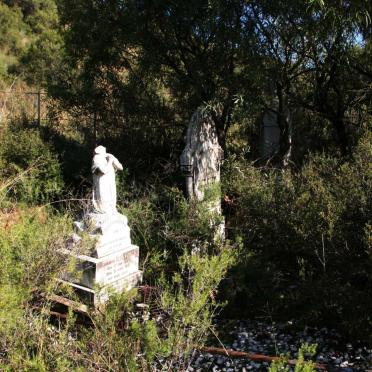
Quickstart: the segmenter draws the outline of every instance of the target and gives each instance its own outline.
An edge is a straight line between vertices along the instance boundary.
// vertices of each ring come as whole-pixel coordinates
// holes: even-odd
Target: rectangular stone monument
[[[110,291],[117,292],[130,289],[137,285],[142,279],[142,272],[138,270],[139,264],[139,247],[131,244],[130,246],[99,258],[83,255],[78,255],[68,250],[62,251],[76,261],[75,270],[71,273],[64,273],[62,280],[76,289],[76,291],[83,299],[92,298],[92,302],[96,307],[107,301],[108,297]]]
[[[139,247],[135,245],[131,244],[130,230],[123,215],[117,214],[109,217],[105,216],[103,220],[98,221],[94,221],[95,227],[99,226],[95,233],[90,235],[94,241],[94,250],[86,254],[81,254],[81,238],[75,234],[75,241],[71,241],[61,253],[68,256],[68,258],[74,262],[74,267],[71,271],[65,272],[60,279],[64,283],[73,287],[76,292],[83,302],[87,302],[93,304],[98,307],[105,303],[108,299],[110,292],[119,292],[133,288],[142,281],[142,273],[139,269]],[[89,216],[90,223],[94,217]]]

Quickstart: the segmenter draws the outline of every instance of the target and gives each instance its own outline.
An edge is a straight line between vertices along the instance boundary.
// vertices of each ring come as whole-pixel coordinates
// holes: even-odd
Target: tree
[[[309,61],[315,68],[305,77],[307,86],[313,87],[303,98],[302,105],[307,109],[329,121],[332,125],[336,134],[341,154],[345,156],[351,156],[351,146],[356,142],[357,138],[352,138],[356,130],[352,127],[360,124],[353,119],[366,103],[370,105],[372,76],[368,71],[368,67],[362,69],[358,61],[362,61],[364,54],[368,53],[363,35],[363,29],[368,24],[369,14],[367,4],[363,2],[345,3],[334,5],[330,2],[322,3],[313,10],[321,21],[312,21],[318,32],[311,39],[309,51]]]
[[[0,79],[5,80],[8,76],[8,67],[14,63],[16,59],[21,53],[23,46],[23,40],[27,31],[27,27],[22,20],[22,14],[19,9],[12,9],[6,5],[0,2]]]
[[[225,147],[226,133],[231,123],[232,112],[237,95],[248,89],[253,90],[252,75],[249,68],[254,59],[253,46],[254,34],[250,23],[251,15],[250,10],[244,1],[233,0],[175,2],[171,1],[135,1],[83,2],[71,4],[70,0],[64,0],[60,8],[64,23],[69,25],[67,40],[69,47],[70,57],[81,63],[83,72],[81,76],[84,80],[96,81],[99,75],[109,84],[125,90],[126,78],[141,80],[141,86],[145,85],[151,75],[165,92],[165,98],[173,103],[173,110],[186,122],[196,108],[202,104],[208,104],[213,108],[212,112],[221,145]],[[109,70],[110,74],[103,72]]]
[[[13,75],[20,76],[30,84],[42,86],[45,85],[48,76],[52,76],[60,58],[62,47],[62,40],[55,0],[29,0],[25,1],[0,1],[0,58],[5,61],[3,68],[0,60],[0,69],[3,69],[4,78],[8,78]]]
[[[343,155],[350,152],[350,132],[355,130],[348,124],[350,113],[361,108],[368,101],[369,71],[360,65],[362,45],[370,31],[363,20],[369,13],[365,2],[343,3],[304,0],[300,1],[232,0],[199,1],[141,0],[80,1],[64,0],[59,3],[59,10],[65,33],[67,67],[63,72],[58,93],[69,106],[79,107],[91,113],[96,112],[107,124],[112,123],[113,132],[118,123],[148,123],[150,127],[155,124],[161,132],[170,123],[184,127],[197,106],[204,105],[210,109],[222,147],[226,148],[226,135],[233,121],[237,101],[244,100],[246,104],[245,110],[241,110],[241,116],[257,116],[257,105],[252,109],[253,102],[276,111],[281,134],[278,164],[287,165],[293,160],[293,149],[302,145],[299,141],[313,130],[312,118],[320,118],[319,123],[325,127],[332,126],[336,134],[334,140]],[[303,118],[294,118],[298,109],[312,117],[307,123]],[[317,140],[310,144],[303,141],[308,149],[317,148]]]
[[[266,106],[277,113],[277,120],[280,131],[280,144],[277,158],[286,167],[292,159],[294,130],[293,125],[293,112],[295,108],[292,98],[297,94],[299,79],[311,69],[307,64],[306,54],[308,46],[306,37],[309,30],[306,14],[306,2],[290,1],[284,2],[256,1],[252,4],[252,12],[254,16],[256,32],[260,36],[259,46],[267,83]]]
[[[294,134],[296,129],[292,119],[293,113],[297,108],[305,109],[331,123],[335,131],[338,144],[342,155],[350,154],[351,142],[347,127],[349,121],[347,117],[352,111],[366,103],[370,78],[367,72],[357,68],[363,36],[369,32],[365,28],[365,20],[369,19],[368,9],[365,2],[335,4],[330,1],[271,2],[257,1],[252,6],[257,32],[262,36],[260,40],[261,55],[265,58],[266,77],[273,80],[269,94],[276,96],[276,108],[279,127],[281,131],[279,157],[286,166],[291,159]],[[353,59],[354,67],[350,64]],[[364,81],[367,76],[369,82]]]

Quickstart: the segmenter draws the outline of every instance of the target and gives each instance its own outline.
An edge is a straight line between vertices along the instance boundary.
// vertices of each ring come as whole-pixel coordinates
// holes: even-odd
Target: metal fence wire
[[[40,125],[48,120],[47,115],[48,111],[46,103],[46,99],[47,93],[43,91],[33,91],[5,90],[0,90],[0,125],[7,121],[11,121],[23,118],[25,118],[36,125]]]

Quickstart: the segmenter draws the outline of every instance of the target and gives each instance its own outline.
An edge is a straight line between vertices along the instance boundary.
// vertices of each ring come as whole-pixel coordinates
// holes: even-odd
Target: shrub
[[[20,127],[5,130],[1,135],[1,139],[2,145],[0,149],[0,179],[17,178],[17,182],[13,183],[8,190],[8,196],[19,201],[31,203],[36,203],[49,201],[59,195],[62,191],[63,183],[61,172],[61,167],[57,157],[51,146],[42,139],[40,132],[36,129]]]
[[[54,277],[65,267],[58,253],[58,247],[64,247],[65,240],[70,232],[71,221],[68,217],[50,214],[46,208],[27,208],[21,209],[16,207],[9,212],[1,212],[0,217],[0,254],[2,258],[0,262],[0,351],[0,363],[1,369],[8,370],[31,369],[31,361],[35,347],[39,346],[46,340],[42,333],[46,330],[46,324],[44,320],[44,316],[36,317],[32,310],[39,293],[49,293],[57,286]],[[47,308],[47,300],[43,299]]]
[[[76,318],[71,311],[65,323],[52,323],[47,315],[51,305],[46,296],[40,298],[39,293],[49,294],[57,292],[58,286],[54,280],[66,266],[57,253],[57,247],[64,247],[64,242],[70,233],[71,219],[34,208],[20,213],[20,217],[5,234],[0,234],[0,253],[3,259],[0,265],[0,288],[2,295],[0,302],[0,367],[5,370],[56,370],[60,371],[79,370],[151,370],[162,365],[168,368],[181,368],[186,362],[195,344],[202,344],[210,330],[212,317],[219,306],[213,294],[234,259],[234,251],[227,247],[213,254],[197,255],[189,253],[187,249],[180,258],[177,266],[178,270],[170,280],[164,277],[159,282],[160,294],[157,300],[162,316],[151,319],[136,317],[133,302],[136,295],[136,290],[111,296],[105,312],[90,312],[93,327],[77,327]]]
[[[314,357],[316,351],[317,345],[315,344],[312,345],[305,343],[301,345],[301,346],[298,352],[298,358],[295,365],[294,372],[316,372],[316,365],[310,358]],[[290,371],[288,364],[289,357],[283,354],[279,359],[271,363],[269,368],[269,372],[276,372],[281,371],[286,372]]]
[[[141,247],[141,251],[146,279],[151,281],[164,270],[170,273],[174,271],[178,261],[178,257],[182,255],[185,247],[190,250],[207,249],[211,254],[217,246],[215,239],[215,228],[220,222],[220,216],[206,207],[209,201],[207,198],[205,203],[188,203],[180,190],[174,187],[169,187],[156,183],[151,186],[139,192],[135,184],[127,188],[126,195],[130,202],[121,200],[125,207],[119,207],[120,211],[128,217],[133,242]],[[204,242],[211,242],[206,246]]]
[[[245,253],[232,275],[235,281],[236,297],[240,296],[239,303],[232,301],[229,310],[238,307],[246,309],[272,307],[278,316],[293,317],[312,323],[323,321],[330,326],[340,327],[343,333],[352,333],[361,337],[370,337],[365,332],[365,325],[370,321],[371,305],[366,299],[371,296],[372,265],[369,241],[371,206],[370,202],[371,186],[369,169],[371,161],[371,139],[368,133],[361,141],[351,160],[347,161],[323,155],[310,155],[300,170],[296,171],[258,168],[242,160],[227,161],[225,165],[224,192],[228,201],[225,206],[230,236],[242,235],[245,245]]]

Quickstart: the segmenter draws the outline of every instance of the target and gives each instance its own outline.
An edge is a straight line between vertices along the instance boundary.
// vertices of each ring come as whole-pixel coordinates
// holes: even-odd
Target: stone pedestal
[[[131,243],[130,234],[130,230],[128,226],[126,217],[118,213],[109,215],[101,214],[90,214],[85,217],[83,221],[75,223],[78,232],[68,244],[62,253],[68,256],[74,263],[75,269],[64,273],[60,280],[72,286],[84,302],[92,303],[97,307],[105,303],[109,296],[110,292],[119,292],[133,288],[142,280],[142,273],[139,269],[139,248]],[[93,243],[93,249],[88,252],[84,252],[85,248],[81,236],[86,232]]]

